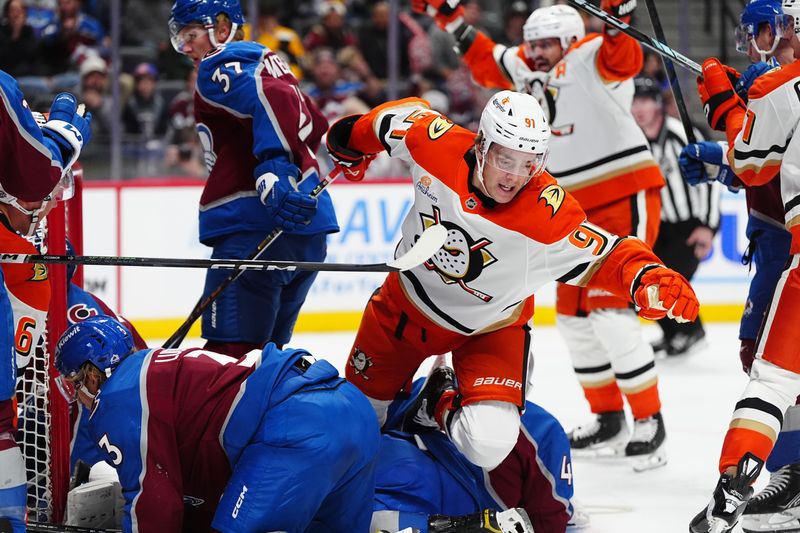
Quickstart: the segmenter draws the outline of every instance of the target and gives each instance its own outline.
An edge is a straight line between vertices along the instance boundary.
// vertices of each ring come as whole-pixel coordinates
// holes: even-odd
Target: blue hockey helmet
[[[736,48],[739,52],[748,53],[751,46],[761,57],[761,61],[766,61],[767,57],[775,51],[781,38],[790,39],[795,30],[795,13],[797,9],[794,5],[797,0],[751,0],[745,6],[740,16],[740,23],[736,30]],[[774,36],[773,43],[768,50],[761,50],[755,41],[763,24],[768,24]]]
[[[171,9],[171,16],[169,20],[169,29],[172,44],[176,51],[182,54],[183,42],[179,35],[181,29],[191,24],[200,24],[206,28],[213,45],[225,44],[217,41],[214,31],[217,16],[222,13],[228,17],[232,24],[231,31],[226,43],[232,39],[238,27],[244,26],[244,18],[239,0],[176,0]]]
[[[132,334],[118,321],[108,316],[93,316],[68,328],[61,337],[56,346],[55,365],[60,374],[67,377],[73,377],[78,374],[85,362],[91,363],[107,376],[126,357],[134,352],[134,342]]]

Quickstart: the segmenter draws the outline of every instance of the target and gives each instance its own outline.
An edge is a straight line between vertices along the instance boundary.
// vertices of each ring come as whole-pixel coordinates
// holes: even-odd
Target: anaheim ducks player
[[[530,92],[544,103],[553,132],[547,171],[580,203],[590,221],[620,235],[634,235],[653,246],[660,221],[660,189],[664,181],[643,134],[630,112],[634,88],[631,79],[641,70],[643,58],[640,45],[631,38],[609,27],[601,34],[585,35],[583,21],[575,9],[561,4],[534,10],[523,27],[525,44],[511,48],[496,44],[488,37],[462,21],[463,7],[439,0],[415,0],[413,7],[431,12],[439,25],[453,34],[475,80],[482,86]],[[598,448],[632,456],[657,452],[654,466],[664,462],[663,450],[658,450],[665,438],[652,348],[642,337],[639,323],[628,302],[601,290],[589,290],[559,285],[557,292],[557,323],[571,354],[575,371],[596,419],[569,434],[575,456],[594,454]],[[601,8],[628,23],[637,0],[603,0]],[[623,408],[623,392],[635,418],[633,436],[629,436]]]
[[[711,57],[702,64],[703,77],[698,79],[698,89],[709,123],[713,129],[725,132],[729,145],[726,158],[737,177],[748,187],[758,187],[779,179],[786,227],[791,234],[790,256],[776,287],[756,342],[755,359],[750,370],[750,380],[735,408],[724,440],[719,462],[720,477],[710,503],[691,522],[690,529],[693,533],[730,531],[735,525],[753,493],[752,485],[775,444],[788,408],[794,406],[800,391],[800,330],[797,313],[800,298],[800,143],[796,131],[800,122],[800,59],[766,72],[752,83],[746,105],[734,90],[729,77],[735,71]],[[745,48],[750,46],[769,56],[787,40],[796,58],[800,57],[795,1],[752,2],[745,7],[740,28]],[[797,514],[791,499],[765,523],[755,523],[761,531],[797,531]],[[758,24],[746,24],[747,18],[770,13],[770,18]]]
[[[589,222],[576,200],[545,171],[550,133],[542,108],[532,96],[503,90],[490,99],[482,113],[477,136],[430,109],[426,101],[414,98],[385,103],[365,115],[345,117],[332,126],[328,134],[328,150],[350,179],[360,179],[373,155],[385,150],[410,164],[415,192],[415,203],[402,225],[403,238],[397,253],[405,252],[428,225],[443,224],[450,234],[443,248],[425,264],[404,273],[391,273],[367,306],[349,359],[346,374],[370,399],[383,423],[388,405],[410,381],[421,362],[432,354],[453,352],[454,376],[445,371],[434,371],[420,396],[419,409],[411,409],[407,427],[418,433],[421,425],[445,429],[459,450],[474,464],[489,469],[500,463],[515,444],[519,430],[519,410],[524,404],[534,290],[553,280],[605,290],[642,307],[642,315],[652,319],[670,315],[678,320],[695,320],[698,303],[688,282],[679,274],[664,267],[646,244],[635,238],[620,238]],[[655,292],[653,301],[647,299],[648,290]]]

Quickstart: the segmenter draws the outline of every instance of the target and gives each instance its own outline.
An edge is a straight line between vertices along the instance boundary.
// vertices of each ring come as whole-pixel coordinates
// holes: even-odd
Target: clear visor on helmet
[[[74,178],[72,169],[70,169],[64,173],[52,192],[44,200],[66,201],[70,199],[74,196]]]
[[[492,142],[486,154],[486,164],[498,170],[506,173],[524,177],[529,179],[539,174],[544,170],[547,159],[547,152],[538,154],[509,148]]]
[[[794,32],[794,17],[786,14],[775,15],[773,27],[775,34],[771,48],[767,50],[760,49],[756,43],[756,39],[758,36],[760,23],[753,23],[741,24],[735,29],[736,45],[737,52],[748,54],[750,50],[751,44],[757,53],[764,54],[771,54],[777,47],[778,43],[781,38],[790,39]],[[767,24],[765,22],[760,24]]]
[[[77,381],[78,375],[69,377],[61,375],[54,379],[59,392],[68,404],[74,404],[78,399],[78,391],[82,388],[82,384]]]
[[[170,40],[173,47],[177,52],[183,54],[184,47],[188,44],[190,45],[197,39],[201,38],[205,35],[208,35],[208,29],[199,23],[195,23],[184,25],[177,22],[174,18],[170,18],[168,25],[170,34]]]

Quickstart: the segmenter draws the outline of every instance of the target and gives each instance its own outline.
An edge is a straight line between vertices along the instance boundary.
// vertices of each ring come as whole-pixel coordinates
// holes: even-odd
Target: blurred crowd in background
[[[110,0],[4,0],[0,22],[0,68],[16,77],[32,109],[45,111],[56,92],[73,91],[93,114],[91,145],[80,155],[89,179],[109,178],[110,138],[114,109],[111,93]],[[308,95],[313,98],[330,122],[346,114],[362,113],[387,99],[389,3],[382,0],[258,0],[257,28],[245,27],[246,37],[255,39],[283,56]],[[171,5],[170,0],[122,0],[119,73],[123,169],[122,177],[169,176],[205,177],[201,142],[195,133],[192,107],[195,76],[193,64],[170,46],[167,24]],[[461,125],[475,130],[482,109],[491,93],[471,82],[469,72],[455,52],[453,38],[433,24],[431,18],[411,13],[408,0],[401,0],[399,14],[399,80],[395,87],[397,97],[420,96]],[[563,2],[510,0],[464,0],[465,20],[483,31],[498,43],[513,45],[522,44],[522,26],[534,7]],[[664,90],[667,111],[676,116],[658,55],[647,54],[643,73],[657,79]],[[406,176],[402,164],[388,158],[377,160],[370,168],[370,176]],[[597,20],[586,20],[588,31],[601,31]],[[331,168],[326,154],[320,154],[323,172]]]

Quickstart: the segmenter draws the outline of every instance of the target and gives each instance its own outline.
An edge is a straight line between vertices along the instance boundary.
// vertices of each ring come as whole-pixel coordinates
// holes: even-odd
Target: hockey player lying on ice
[[[364,396],[325,361],[313,362],[305,350],[278,350],[273,343],[240,359],[199,349],[134,351],[131,333],[113,318],[97,316],[71,326],[57,343],[56,366],[62,376],[62,390],[72,390],[73,398],[91,409],[88,432],[107,462],[117,469],[125,501],[124,532],[202,532],[213,528],[223,532],[306,531],[368,532],[371,516],[374,485],[374,460],[380,443],[375,415]]]
[[[553,280],[607,290],[639,306],[641,315],[654,320],[668,315],[678,320],[695,320],[699,304],[688,282],[679,274],[664,267],[646,244],[633,237],[620,238],[587,221],[579,204],[544,171],[550,131],[541,108],[533,96],[502,90],[485,105],[477,136],[430,109],[426,101],[414,98],[385,103],[365,115],[345,117],[332,126],[327,138],[329,153],[350,179],[360,180],[373,155],[383,150],[410,163],[416,202],[402,225],[402,253],[428,225],[443,224],[450,233],[445,246],[425,264],[401,274],[391,273],[368,303],[346,367],[346,376],[368,396],[383,424],[388,406],[400,391],[407,389],[419,364],[430,355],[452,352],[456,379],[434,373],[410,414],[419,426],[414,432],[444,429],[460,452],[473,464],[489,469],[499,465],[516,444],[519,434],[519,415],[524,403],[534,290]]]

